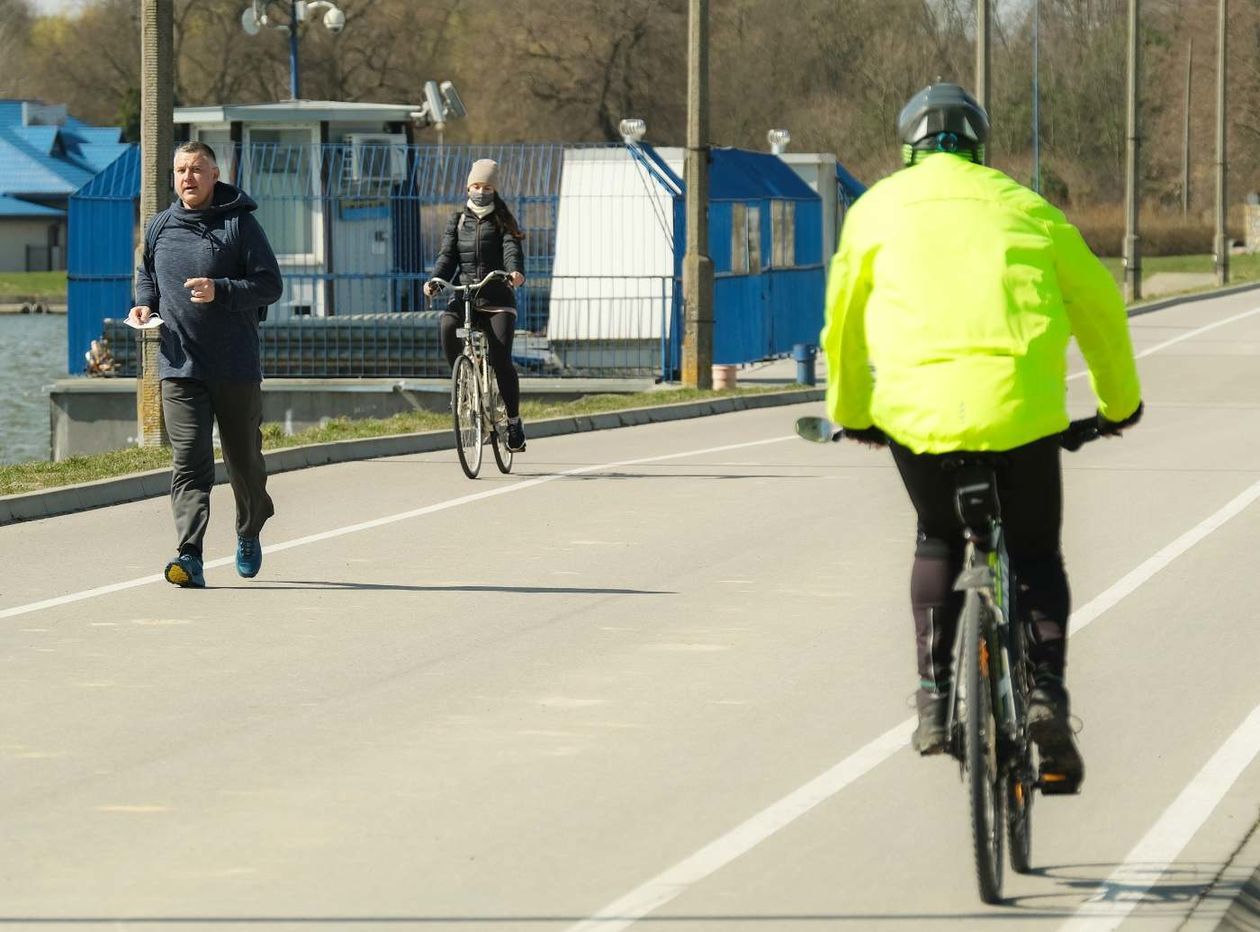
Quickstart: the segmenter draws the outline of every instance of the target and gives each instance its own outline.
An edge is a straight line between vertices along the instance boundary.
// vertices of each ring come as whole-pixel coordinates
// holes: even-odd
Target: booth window
[[[787,268],[795,265],[795,201],[771,200],[772,232],[772,265],[777,268]]]
[[[278,256],[310,258],[315,251],[313,222],[319,199],[314,194],[318,184],[318,159],[312,159],[312,135],[306,130],[250,128],[248,136],[248,157],[245,188],[258,204],[256,215]]]
[[[736,203],[732,207],[732,250],[731,271],[737,274],[758,274],[762,271],[760,225],[760,207]]]

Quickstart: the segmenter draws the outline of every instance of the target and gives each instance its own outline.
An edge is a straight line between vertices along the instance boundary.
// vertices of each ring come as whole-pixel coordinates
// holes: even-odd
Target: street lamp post
[[[270,7],[283,5],[285,0],[252,0],[251,4],[242,12],[241,21],[243,30],[250,36],[258,35],[263,27],[274,28],[286,33],[289,38],[290,78],[290,93],[293,100],[300,99],[300,77],[298,47],[300,25],[323,10],[323,25],[332,34],[340,33],[345,25],[345,13],[330,0],[287,0],[288,10],[288,23],[273,22],[269,14]]]

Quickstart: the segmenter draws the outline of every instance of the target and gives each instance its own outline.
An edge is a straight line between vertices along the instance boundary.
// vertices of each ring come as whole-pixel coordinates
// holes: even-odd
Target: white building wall
[[[53,226],[60,226],[58,240],[64,252],[66,240],[65,221],[55,218],[2,218],[0,222],[0,272],[19,272],[26,271],[26,249],[28,245],[42,248],[47,246],[49,239],[48,229]]]

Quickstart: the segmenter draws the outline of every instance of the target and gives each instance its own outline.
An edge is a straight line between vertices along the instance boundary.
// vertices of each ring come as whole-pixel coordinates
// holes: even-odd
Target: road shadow
[[[629,472],[606,470],[596,472],[573,474],[562,472],[538,472],[517,474],[521,478],[556,478],[564,480],[594,480],[675,479],[720,480],[773,479],[817,479],[816,475],[795,475],[744,473],[703,473]]]
[[[267,583],[211,586],[207,589],[242,590],[337,590],[360,591],[435,592],[487,592],[521,594],[633,595],[673,595],[678,593],[671,590],[649,590],[608,587],[527,586],[514,586],[479,584],[459,584],[413,585],[315,580],[276,580]]]
[[[1053,909],[1060,903],[1059,911],[1073,913],[1088,904],[1104,910],[1108,904],[1122,903],[1145,915],[1179,914],[1187,911],[1187,905],[1203,901],[1233,901],[1244,887],[1241,881],[1218,880],[1221,865],[1213,863],[1198,864],[1183,862],[1166,865],[1159,863],[1144,864],[1140,862],[1125,864],[1127,879],[1110,880],[1111,875],[1123,865],[1116,863],[1051,865],[1032,869],[1028,875],[1054,881],[1058,889],[1050,892],[1006,898],[1004,905],[1021,912]]]

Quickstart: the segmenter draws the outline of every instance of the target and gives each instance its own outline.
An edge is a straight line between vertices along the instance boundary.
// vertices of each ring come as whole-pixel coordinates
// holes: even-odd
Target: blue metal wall
[[[124,316],[131,306],[138,212],[136,197],[139,186],[139,146],[133,146],[71,198],[69,204],[67,370],[71,375],[85,371],[85,354],[93,341],[102,335],[104,318]]]
[[[306,242],[314,228],[301,212],[318,210],[335,221],[324,243],[312,244],[312,256],[323,250],[323,259],[283,265],[290,308],[276,308],[268,328],[312,295],[312,309],[340,316],[424,310],[420,288],[437,253],[448,217],[464,200],[467,169],[479,157],[500,162],[500,185],[526,234],[527,283],[518,295],[518,333],[546,333],[560,184],[565,145],[438,146],[374,147],[363,149],[352,166],[347,145],[292,147],[259,143],[232,154],[241,185],[270,212],[268,232],[273,239]],[[816,194],[781,161],[768,154],[716,149],[711,164],[710,252],[716,267],[715,361],[748,362],[789,352],[795,342],[815,342],[822,320],[824,273],[820,252],[821,204]],[[121,318],[131,305],[139,183],[139,152],[134,147],[70,199],[68,363],[70,373],[82,372],[84,352],[102,332],[106,317]],[[761,217],[761,273],[731,274],[731,204],[758,206]],[[769,268],[772,247],[771,201],[791,200],[795,206],[795,264],[790,268]],[[660,348],[662,378],[672,378],[678,372],[682,326],[681,287],[674,292],[672,339]],[[680,282],[685,233],[682,186],[674,178],[675,277]],[[385,160],[404,158],[405,170],[397,172]],[[649,146],[642,150],[660,162]]]

